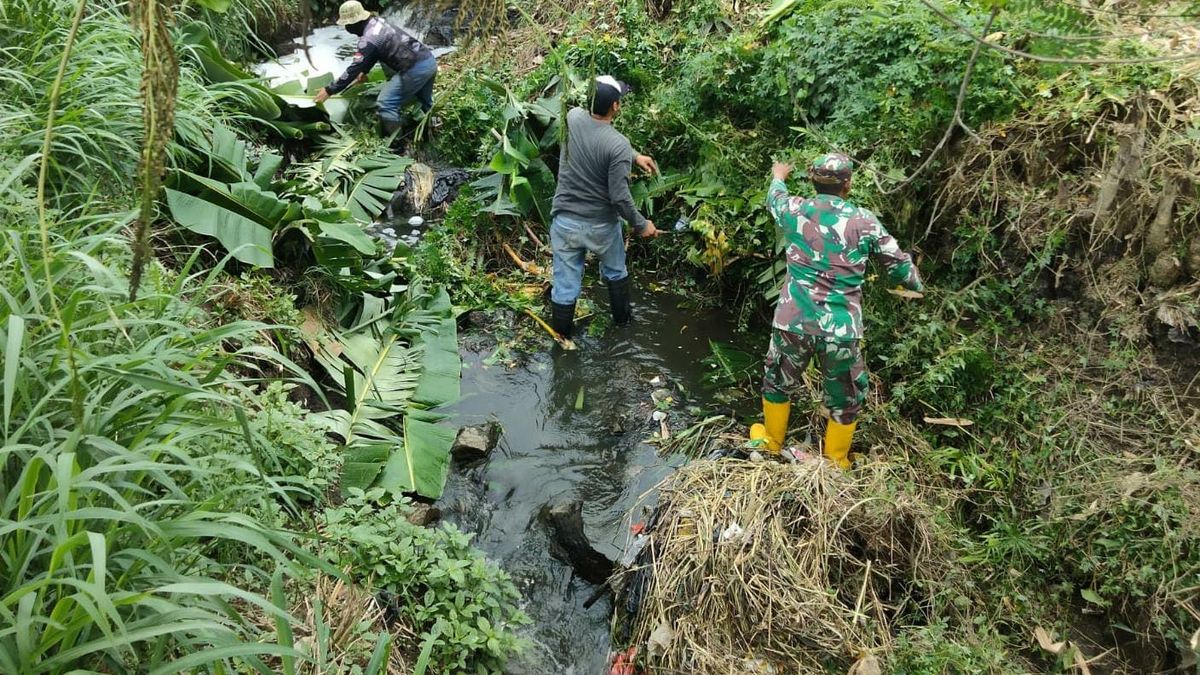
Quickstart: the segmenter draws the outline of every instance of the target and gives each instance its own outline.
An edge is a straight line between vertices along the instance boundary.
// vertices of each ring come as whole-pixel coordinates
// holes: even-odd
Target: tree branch
[[[1102,8],[1089,7],[1085,5],[1064,0],[1060,0],[1060,4],[1081,10],[1096,13],[1103,13],[1121,16],[1141,18],[1189,18],[1200,17],[1200,13],[1165,13],[1161,14],[1153,13],[1142,13]]]
[[[901,182],[892,188],[881,192],[885,195],[894,194],[911,183],[914,179],[930,166],[935,158],[946,145],[956,127],[960,126],[974,137],[979,137],[965,125],[961,116],[969,83],[972,76],[974,67],[984,42],[980,40],[975,46],[964,72],[958,92],[955,109],[951,120],[938,143],[919,167]],[[982,35],[988,35],[991,27],[999,12],[999,8],[993,8],[982,31]]]
[[[1075,59],[1044,56],[1018,50],[988,42],[983,38],[975,35],[969,28],[946,13],[928,0],[919,0],[940,18],[974,40],[980,45],[1015,56],[1046,63],[1078,65],[1123,65],[1180,61],[1200,59],[1200,53],[1132,59]]]

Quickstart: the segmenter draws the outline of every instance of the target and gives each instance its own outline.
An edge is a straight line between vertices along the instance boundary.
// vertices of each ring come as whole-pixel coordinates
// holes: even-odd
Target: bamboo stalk
[[[578,349],[571,340],[564,338],[540,317],[530,309],[524,309],[525,313],[532,318],[552,337],[565,349],[572,351]]]
[[[523,271],[530,274],[539,275],[543,273],[543,269],[535,263],[525,261],[506,243],[501,245],[504,250],[519,268]]]

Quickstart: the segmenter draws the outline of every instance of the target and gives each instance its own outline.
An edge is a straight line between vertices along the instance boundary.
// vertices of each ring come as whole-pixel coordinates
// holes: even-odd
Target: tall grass
[[[143,134],[142,110],[138,96],[142,71],[142,54],[126,1],[92,0],[81,25],[62,87],[50,163],[55,203],[64,198],[74,203],[101,199],[121,207],[129,206]],[[0,4],[0,137],[5,148],[22,157],[40,152],[48,103],[46,95],[54,79],[75,3],[70,0],[6,0]],[[174,165],[186,160],[218,120],[230,123],[251,119],[238,112],[250,107],[243,85],[205,85],[197,69],[184,67],[180,73],[175,121],[177,140],[169,150]],[[232,8],[249,12],[248,1],[234,3]],[[180,61],[190,61],[193,56],[181,47]]]
[[[140,52],[121,3],[90,3],[64,74],[57,113],[46,136],[47,115],[74,3],[17,0],[0,5],[0,212],[6,224],[0,246],[0,352],[3,356],[0,468],[0,673],[53,673],[86,670],[151,673],[248,667],[271,673],[263,658],[294,655],[286,630],[267,635],[251,617],[270,616],[282,628],[292,619],[261,592],[295,561],[322,568],[270,516],[273,508],[291,504],[300,484],[270,472],[272,447],[246,420],[256,411],[245,409],[263,372],[302,371],[254,339],[263,326],[249,321],[210,326],[201,307],[209,281],[221,271],[169,273],[152,262],[139,300],[128,301],[128,249],[123,233],[131,216],[106,213],[105,204],[126,204],[141,142]],[[179,107],[181,128],[200,132],[222,113],[210,104],[219,93],[186,98]],[[33,186],[43,139],[50,139],[45,200]],[[201,88],[194,72],[187,72],[184,89],[194,94]],[[48,205],[46,234],[43,242],[37,214]]]
[[[286,621],[286,613],[250,589],[267,589],[274,567],[288,568],[296,558],[317,566],[289,536],[245,513],[222,511],[224,504],[246,504],[246,492],[287,505],[292,500],[284,480],[266,474],[254,453],[272,450],[251,432],[244,405],[263,365],[300,371],[277,354],[256,345],[254,336],[263,326],[246,321],[199,329],[204,317],[197,304],[212,273],[174,275],[152,266],[139,301],[128,302],[128,248],[121,233],[126,217],[77,215],[56,220],[47,266],[61,307],[62,326],[48,316],[49,289],[39,273],[42,253],[27,178],[0,173],[0,209],[10,221],[0,245],[3,289],[0,293],[0,347],[3,353],[0,487],[0,673],[39,673],[91,668],[112,672],[171,672],[236,659],[265,672],[260,655],[290,653],[290,648],[263,637],[245,615],[248,607]],[[217,437],[247,449],[247,453],[196,457],[189,450]],[[231,545],[252,552],[234,567],[218,561],[220,550]],[[68,372],[67,348],[73,350],[74,373]]]

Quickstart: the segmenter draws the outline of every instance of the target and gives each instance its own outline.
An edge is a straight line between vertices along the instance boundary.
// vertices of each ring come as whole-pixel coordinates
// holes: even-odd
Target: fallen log
[[[557,559],[571,566],[577,575],[590,583],[599,584],[605,583],[611,577],[614,570],[614,562],[596,550],[587,539],[582,518],[582,503],[576,500],[544,506],[539,514],[539,519],[549,527],[551,543],[551,554]]]

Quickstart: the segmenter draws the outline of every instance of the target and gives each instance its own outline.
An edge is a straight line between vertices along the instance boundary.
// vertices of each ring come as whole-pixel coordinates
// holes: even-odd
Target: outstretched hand
[[[657,164],[653,158],[647,155],[642,155],[640,154],[635,156],[635,164],[643,171],[652,175],[656,175],[660,172]]]
[[[644,238],[651,237],[655,237],[662,233],[656,228],[653,221],[647,220],[645,228],[639,233],[639,236]]]
[[[789,163],[775,161],[773,164],[772,169],[772,176],[776,179],[786,181],[793,169],[793,165]]]
[[[322,87],[317,93],[314,97],[314,102],[319,105],[323,103],[331,97],[326,88]]]

